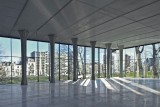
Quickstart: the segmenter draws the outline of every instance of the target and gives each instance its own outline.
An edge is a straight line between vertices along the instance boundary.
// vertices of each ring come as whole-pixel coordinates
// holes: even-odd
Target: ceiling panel
[[[158,31],[154,31],[156,32],[146,33],[148,34],[143,34],[139,36],[136,36],[124,39],[120,41],[119,40],[119,44],[125,44],[126,42],[130,42],[138,40],[142,40],[150,38],[151,39],[155,39],[152,37],[160,35],[160,32]]]
[[[159,1],[157,0],[116,0],[116,2],[113,2],[115,3],[109,5],[110,8],[113,8],[122,12],[126,13],[130,11],[134,10],[143,6],[147,5],[156,1]]]
[[[139,46],[140,45],[149,44],[156,43],[160,41],[160,38],[158,36],[154,36],[154,38],[149,38],[138,40],[132,41],[125,43],[125,47]],[[116,46],[115,47],[116,49]]]
[[[13,1],[7,0],[0,0],[0,35],[8,35],[10,32],[14,24],[14,23],[16,20],[21,10],[22,9],[25,2],[25,0],[17,1],[19,0],[11,0]]]
[[[144,29],[140,29],[128,32],[121,34],[113,35],[109,37],[108,38],[109,41],[111,41],[109,42],[121,40],[132,37],[141,36],[141,34],[146,34],[150,32],[152,32],[156,31],[150,28],[142,28]],[[105,38],[100,39],[100,41],[104,41],[106,38],[107,40],[107,38],[103,37]]]
[[[85,3],[89,5],[90,5],[101,8],[102,7],[106,5],[110,5],[111,4],[116,1],[114,0],[100,0],[102,1],[96,0],[78,0]]]
[[[158,2],[157,2],[148,6],[137,10],[126,15],[124,16],[127,17],[128,17],[134,20],[139,20],[147,17],[152,16],[156,14],[160,13],[159,9],[160,11],[160,1]]]
[[[85,45],[89,46],[91,40],[97,41],[96,46],[101,47],[105,47],[105,43],[112,42],[112,48],[117,48],[117,44],[123,44],[127,47],[145,44],[152,43],[160,41],[160,36],[159,38],[160,32],[160,0],[71,0],[73,1],[67,0],[29,0],[21,15],[20,14],[26,1],[27,0],[0,0],[0,15],[1,13],[0,22],[0,36],[19,37],[17,30],[22,29],[27,29],[30,33],[28,39],[38,40],[43,41],[48,41],[48,35],[52,33],[56,35],[56,42],[65,43],[72,43],[70,38],[76,37],[79,39],[78,44],[81,45]],[[12,33],[9,34],[14,24],[15,26]],[[18,18],[19,14],[21,16]],[[16,24],[17,18],[18,20]]]
[[[76,22],[84,17],[85,17],[89,14],[96,10],[96,9],[92,7],[76,1],[71,2],[63,11],[62,11],[55,17],[53,18],[55,19],[50,20],[49,23],[47,23],[42,29],[41,28],[39,32],[41,32],[40,34],[54,33],[58,35],[61,35],[58,33],[60,33],[64,30],[76,23]],[[70,30],[69,32],[71,32]]]
[[[127,26],[121,27],[117,29],[102,33],[98,35],[90,37],[89,39],[92,39],[92,38],[96,40],[102,40],[106,39],[109,40],[113,37],[116,36],[120,36],[121,34],[121,36],[127,33],[129,33],[133,31],[136,32],[136,30],[141,29],[146,27],[141,24],[137,23],[132,23],[134,24],[131,24]],[[88,39],[89,38],[82,38],[84,39]]]
[[[112,18],[112,17],[107,16],[109,15],[104,15],[99,12],[94,14],[93,14],[90,16],[89,16],[82,20],[77,23],[74,24],[65,29],[57,35],[65,35],[67,32],[67,36],[71,37],[77,34],[78,34],[78,33],[90,28],[90,27],[98,25],[98,24],[103,22]]]
[[[148,19],[140,21],[141,24],[148,26],[152,26],[158,24],[160,24],[160,20],[158,19],[160,19],[160,15],[157,16],[153,17],[152,17]]]
[[[113,20],[109,21],[110,22],[105,23],[93,28],[94,29],[91,29],[77,35],[76,36],[76,37],[81,38],[87,38],[95,36],[101,34],[102,32],[106,32],[111,31],[118,28],[119,27],[127,24],[132,22],[132,21],[125,18],[121,18],[123,17]]]
[[[34,32],[35,31],[44,23],[51,17],[61,8],[70,0],[61,1],[57,0],[29,0],[27,5],[22,14],[15,28],[15,31],[19,29],[26,29],[30,32]]]

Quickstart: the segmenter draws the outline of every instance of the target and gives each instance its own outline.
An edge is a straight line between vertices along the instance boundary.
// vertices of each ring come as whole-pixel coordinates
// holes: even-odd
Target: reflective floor
[[[30,83],[26,86],[16,85],[15,84],[11,85],[0,85],[0,107],[160,107],[160,80],[158,79],[135,79],[125,78],[115,78],[108,79],[102,78],[95,80],[97,81],[92,81],[89,79],[82,79],[75,82],[74,82],[70,80],[61,82],[57,82],[53,84],[47,83]]]

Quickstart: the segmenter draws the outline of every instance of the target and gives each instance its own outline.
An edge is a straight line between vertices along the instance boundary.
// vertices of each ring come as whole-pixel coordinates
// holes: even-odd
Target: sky
[[[11,41],[12,43],[12,56],[21,57],[21,44],[19,39],[14,39],[4,38],[0,37],[0,52],[1,50],[0,56],[11,56]],[[27,56],[30,57],[31,52],[36,51],[37,51],[37,42],[35,41],[27,41]],[[48,51],[48,43],[40,42],[39,43],[39,51]],[[11,58],[3,58],[3,60],[9,61]],[[21,58],[13,58],[13,60],[18,60]]]
[[[0,52],[1,50],[0,56],[11,56],[11,44],[10,44],[12,41],[12,56],[22,57],[21,56],[21,44],[19,39],[13,39],[0,37]],[[28,39],[27,44],[27,56],[30,57],[31,52],[36,51],[37,51],[37,42],[35,41],[29,41]],[[149,46],[145,46],[142,56],[142,58],[151,58],[152,56],[152,45],[147,45]],[[49,48],[49,44],[44,42],[38,42],[39,47],[39,51],[41,52],[48,51]],[[135,54],[135,48],[130,48],[128,49],[124,49],[123,54],[124,52],[123,57],[126,54],[130,55],[132,58],[136,57]],[[86,48],[87,52],[86,50],[86,56],[88,60],[91,60],[91,48]],[[100,52],[100,62],[103,63],[104,51],[104,49],[101,49]],[[113,55],[116,61],[117,60],[120,58],[118,57],[119,51],[116,51]],[[98,49],[95,49],[95,60],[97,63],[98,59]],[[10,60],[10,58],[5,58],[5,60]],[[60,45],[56,45],[55,49],[59,47],[56,47]],[[18,60],[18,58],[15,58],[13,59]]]

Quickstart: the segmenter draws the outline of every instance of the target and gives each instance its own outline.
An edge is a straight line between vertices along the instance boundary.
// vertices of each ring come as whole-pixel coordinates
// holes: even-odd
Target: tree
[[[2,66],[2,63],[0,66],[0,81],[3,81],[6,76],[6,73]]]
[[[6,73],[2,66],[2,62],[0,65],[0,81],[4,81],[2,80],[6,77]],[[1,46],[0,44],[0,56],[4,51]],[[1,58],[0,58],[0,60],[3,59]],[[0,61],[0,62],[1,62],[1,61]]]
[[[135,47],[136,53],[137,67],[137,78],[138,76],[143,77],[143,70],[141,58],[141,55],[144,49],[144,47],[143,45],[140,51],[140,46],[136,46],[138,47]]]
[[[78,70],[78,74],[81,75],[82,73],[84,79],[85,77],[86,73],[85,75],[85,70],[84,57],[84,48],[82,47],[78,47],[78,52],[80,59],[80,61],[78,63],[78,68],[80,68],[80,62],[82,66],[81,72],[80,70]]]
[[[61,59],[60,63],[60,67],[61,73],[64,73],[69,74],[72,70],[73,60],[73,50],[70,46],[68,49],[68,45],[60,45],[60,57],[61,55],[60,61]],[[80,59],[77,64],[77,67],[78,75],[81,75],[82,74],[84,78],[85,74],[84,71],[85,71],[84,56],[84,48],[82,47],[78,47],[78,55]],[[69,66],[68,64],[69,70],[67,69],[67,63],[68,63],[66,59],[68,56]],[[58,69],[58,66],[55,67]],[[59,50],[56,51],[59,52]],[[69,72],[67,71],[71,71]],[[65,69],[62,69],[63,68]]]
[[[152,43],[153,49],[153,69],[152,67],[153,73],[152,71],[153,75],[153,79],[154,78],[158,77],[158,74],[156,66],[156,58],[158,54],[160,51],[160,46],[157,50],[154,43],[153,45]]]

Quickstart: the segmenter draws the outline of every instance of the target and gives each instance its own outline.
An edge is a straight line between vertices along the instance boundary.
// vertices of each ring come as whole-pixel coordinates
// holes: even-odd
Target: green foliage
[[[11,78],[12,80],[12,84],[20,84],[21,82],[21,77],[11,77],[13,78],[9,77],[2,77],[4,78],[0,80],[0,84],[11,84]],[[28,76],[27,78],[28,82],[37,82],[38,81],[38,77],[36,76]],[[39,76],[39,81],[42,82],[48,82],[49,80],[49,76]],[[128,72],[127,71],[126,76],[125,75],[125,73],[123,73],[123,76],[125,76],[123,77],[129,77],[134,78],[134,74],[134,72]],[[150,71],[148,71],[146,75],[146,78],[152,78],[153,76],[152,77],[152,72]],[[68,80],[68,75],[61,75],[61,80]],[[112,75],[112,77],[119,77],[119,73],[118,72],[114,72]],[[55,75],[55,80],[59,80],[58,74]],[[100,77],[103,78],[104,77],[104,73],[100,73]],[[72,81],[73,76],[72,78],[72,74],[70,74],[70,78]],[[96,78],[98,78],[98,74],[96,72]],[[92,77],[87,77],[87,79],[91,78]],[[135,78],[139,78],[140,77],[135,77]],[[86,74],[89,75],[91,74]]]

